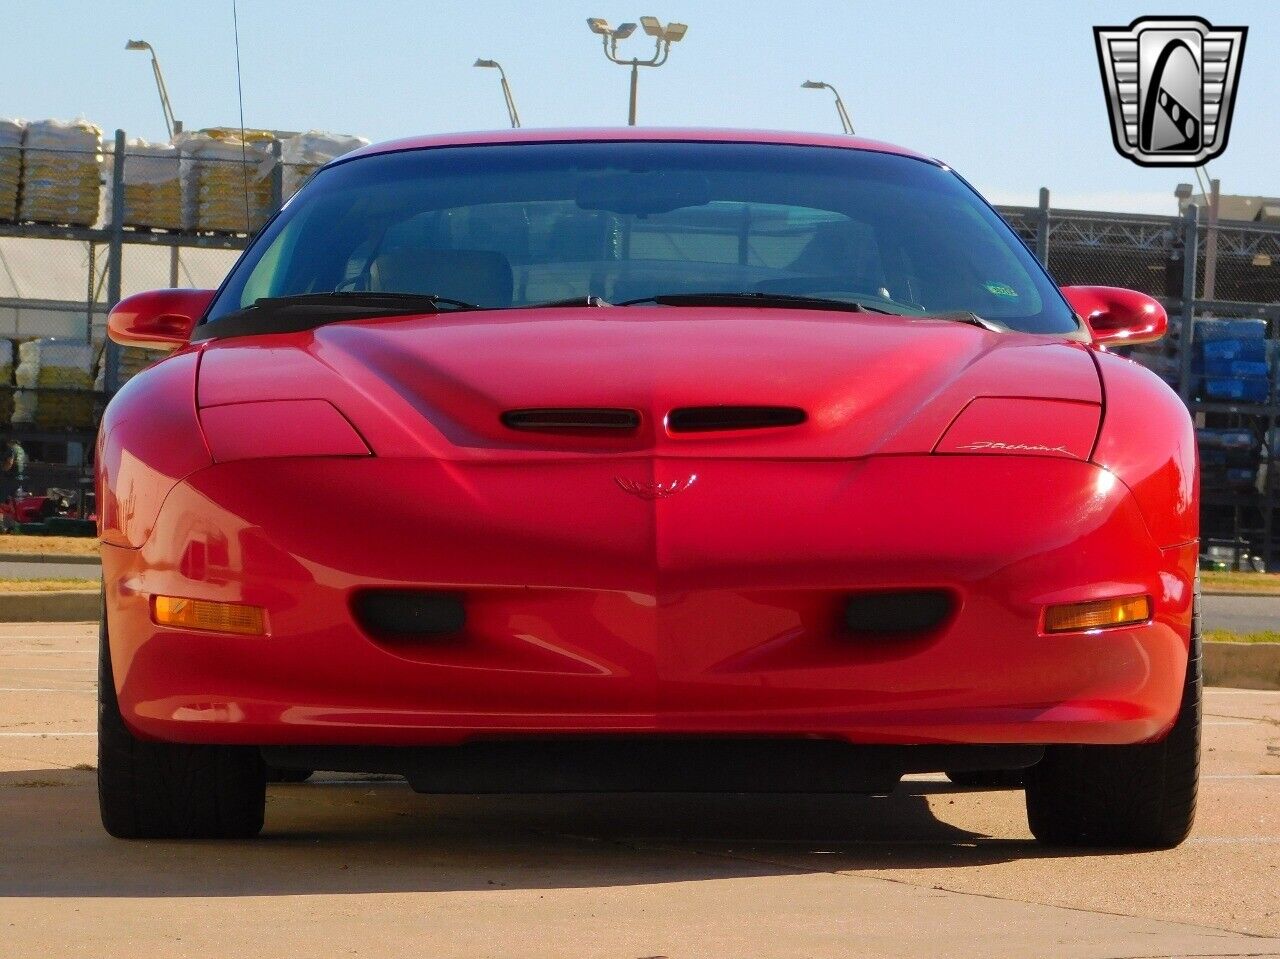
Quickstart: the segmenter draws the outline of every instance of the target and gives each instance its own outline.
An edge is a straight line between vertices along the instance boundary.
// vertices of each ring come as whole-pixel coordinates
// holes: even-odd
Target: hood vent
[[[638,429],[640,417],[636,410],[620,408],[530,408],[505,411],[501,416],[502,423],[510,429],[529,432],[629,432]]]
[[[805,411],[799,408],[783,406],[700,406],[672,409],[667,418],[668,431],[674,434],[758,429],[795,426],[805,422],[807,418]]]

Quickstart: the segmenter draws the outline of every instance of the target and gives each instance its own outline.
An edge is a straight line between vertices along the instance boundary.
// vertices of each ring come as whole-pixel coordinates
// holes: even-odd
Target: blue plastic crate
[[[1253,318],[1225,320],[1211,319],[1196,320],[1195,329],[1195,338],[1203,342],[1226,339],[1266,340],[1266,320]]]
[[[1211,377],[1257,378],[1265,380],[1269,378],[1270,370],[1267,363],[1263,361],[1220,359],[1205,359],[1204,373]]]
[[[1255,444],[1255,437],[1249,430],[1222,428],[1207,428],[1197,428],[1196,433],[1198,443],[1202,450],[1208,449],[1227,450],[1251,450]]]
[[[1201,343],[1202,354],[1206,362],[1216,360],[1267,361],[1266,340],[1233,338],[1231,339],[1209,340]]]
[[[1266,402],[1269,395],[1269,380],[1262,378],[1224,377],[1210,377],[1204,379],[1204,393],[1210,399],[1259,403]]]

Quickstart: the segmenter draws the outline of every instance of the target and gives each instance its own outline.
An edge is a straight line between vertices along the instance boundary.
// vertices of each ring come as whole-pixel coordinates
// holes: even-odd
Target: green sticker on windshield
[[[1009,285],[995,282],[988,282],[983,285],[992,295],[1004,298],[1015,299],[1018,297],[1017,291]]]

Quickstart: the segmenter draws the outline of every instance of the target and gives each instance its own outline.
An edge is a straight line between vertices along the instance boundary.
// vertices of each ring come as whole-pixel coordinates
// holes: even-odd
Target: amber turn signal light
[[[264,635],[266,631],[264,609],[253,606],[159,595],[154,595],[151,601],[152,621],[158,625],[188,629],[250,635]]]
[[[1151,618],[1151,602],[1146,595],[1113,598],[1095,601],[1050,606],[1046,608],[1045,621],[1045,630],[1050,633],[1111,628],[1145,622]]]

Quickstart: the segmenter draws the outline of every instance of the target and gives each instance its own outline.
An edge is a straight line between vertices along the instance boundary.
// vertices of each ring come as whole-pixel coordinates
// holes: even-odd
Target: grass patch
[[[1201,585],[1206,588],[1226,589],[1239,591],[1280,594],[1280,574],[1243,572],[1200,571]]]
[[[1205,632],[1203,637],[1206,642],[1263,643],[1280,643],[1280,631],[1268,631],[1249,633],[1238,633],[1222,629],[1210,629]]]
[[[44,592],[96,590],[100,587],[100,580],[96,578],[90,579],[0,579],[0,594],[20,592]]]
[[[37,779],[18,781],[10,785],[15,788],[40,788],[63,787],[69,784],[60,780]]]
[[[0,552],[39,555],[50,554],[99,555],[99,540],[95,537],[41,536],[31,535],[5,534],[0,536]]]

